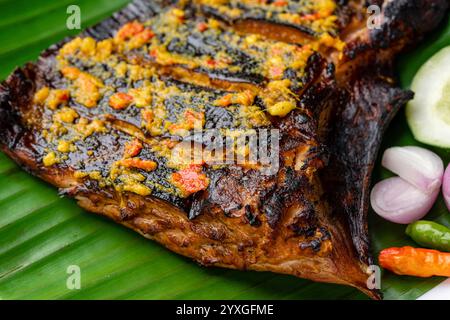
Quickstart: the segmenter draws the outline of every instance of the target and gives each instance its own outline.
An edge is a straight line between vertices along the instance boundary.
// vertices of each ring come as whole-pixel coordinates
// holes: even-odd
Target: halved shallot
[[[429,212],[437,198],[440,189],[437,188],[429,194],[425,193],[408,182],[399,177],[394,177],[383,180],[375,185],[370,195],[370,199],[373,210],[380,216],[389,221],[401,224],[408,224],[423,218]]]
[[[407,146],[405,147],[393,147],[386,150],[383,155],[382,162],[383,167],[388,169],[419,189],[426,194],[432,194],[436,189],[440,188],[444,171],[444,166],[440,157],[431,151],[420,147],[412,146]]]
[[[446,206],[447,206],[448,210],[450,210],[450,163],[446,168],[443,179],[442,190]]]

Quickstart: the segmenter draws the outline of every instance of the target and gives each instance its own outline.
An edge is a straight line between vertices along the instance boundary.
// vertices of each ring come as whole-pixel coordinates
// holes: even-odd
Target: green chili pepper
[[[406,230],[406,234],[410,236],[415,242],[425,247],[439,250],[444,251],[450,252],[450,229],[443,225],[430,221],[420,220],[422,221],[417,221],[409,225]]]

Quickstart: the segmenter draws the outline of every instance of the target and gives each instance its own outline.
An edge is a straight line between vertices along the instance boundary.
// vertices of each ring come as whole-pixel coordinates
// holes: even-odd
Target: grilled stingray
[[[314,280],[354,286],[374,298],[380,298],[379,291],[367,289],[368,265],[372,263],[367,228],[367,196],[371,172],[384,129],[399,107],[412,98],[412,93],[393,87],[391,62],[395,54],[436,26],[445,14],[448,6],[446,0],[412,1],[372,1],[382,7],[382,22],[378,29],[366,29],[365,9],[370,3],[356,1],[340,4],[330,0],[310,1],[218,1],[200,0],[179,2],[136,0],[125,9],[73,39],[67,39],[45,51],[37,62],[16,70],[0,87],[0,143],[2,150],[31,173],[58,187],[61,193],[75,198],[82,208],[106,216],[204,265],[284,273]],[[252,148],[267,148],[271,161],[251,157]],[[256,145],[251,142],[258,133],[260,138]]]

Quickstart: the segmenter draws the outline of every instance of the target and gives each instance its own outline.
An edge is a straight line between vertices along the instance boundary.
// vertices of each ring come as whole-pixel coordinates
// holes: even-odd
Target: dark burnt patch
[[[234,212],[242,210],[246,205],[257,205],[259,202],[259,195],[267,190],[268,187],[274,183],[273,181],[274,177],[261,175],[261,173],[255,170],[250,170],[246,172],[242,169],[238,167],[231,166],[228,168],[219,170],[212,172],[210,176],[210,186],[208,189],[208,196],[207,200],[209,205],[218,206],[226,214],[231,214]]]
[[[257,212],[249,205],[245,205],[245,216],[248,222],[251,226],[257,227],[261,225],[261,221],[259,220]]]
[[[331,237],[329,231],[322,227],[318,228],[320,229],[314,230],[314,235],[309,237],[308,240],[303,241],[299,243],[299,247],[301,250],[305,250],[309,249],[316,253],[320,251],[323,242],[330,239]]]
[[[368,200],[372,172],[384,132],[393,117],[404,104],[413,97],[412,92],[395,88],[382,77],[368,75],[349,84],[348,91],[343,91],[343,97],[339,100],[341,104],[337,111],[329,137],[328,146],[330,150],[330,161],[323,173],[324,187],[326,187],[330,198],[330,202],[334,204],[334,217],[347,219],[355,246],[362,262],[370,264],[372,262],[369,252],[369,238],[367,220]]]
[[[406,40],[411,43],[417,41],[417,38],[434,29],[443,19],[447,15],[449,4],[448,0],[419,0],[415,1],[405,0],[399,0],[395,1],[387,1],[383,7],[383,22],[380,28],[373,29],[370,34],[371,39],[374,47],[381,48],[387,48],[401,39]]]
[[[269,224],[273,229],[275,227],[282,217],[283,213],[294,204],[306,199],[307,195],[298,191],[305,190],[310,187],[307,178],[302,174],[289,167],[281,169],[278,175],[278,181],[276,185],[274,185],[265,192],[261,194],[259,201],[261,203],[262,209],[267,218]]]

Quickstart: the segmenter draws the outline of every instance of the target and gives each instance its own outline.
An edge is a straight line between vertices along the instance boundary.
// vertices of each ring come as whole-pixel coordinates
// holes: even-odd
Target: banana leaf
[[[351,288],[336,285],[316,283],[294,277],[262,272],[244,272],[214,268],[203,268],[185,258],[181,257],[146,239],[101,217],[85,212],[77,206],[73,200],[59,197],[55,189],[23,171],[4,155],[0,153],[0,299],[367,299],[364,295]],[[80,31],[66,29],[67,6],[75,4],[81,8],[82,28],[95,24],[125,5],[128,0],[59,0],[0,0],[0,79],[4,79],[15,67],[37,58],[41,50],[69,35],[74,35]],[[419,67],[433,54],[441,48],[450,44],[450,24],[448,20],[441,28],[411,53],[403,56],[398,67],[400,84],[407,88]],[[415,299],[438,284],[443,278],[422,279],[396,276],[390,273],[383,273],[382,288],[386,299]],[[370,227],[375,255],[386,246],[414,245],[404,234],[404,226],[388,223],[370,212]],[[404,113],[400,112],[388,130],[382,149],[394,145],[420,145],[413,137],[405,121]],[[427,218],[450,226],[450,216],[441,197]],[[79,266],[81,274],[80,288],[68,285],[72,266]],[[390,175],[378,165],[374,173],[374,181]],[[446,161],[450,161],[450,153],[446,150],[436,150]]]

